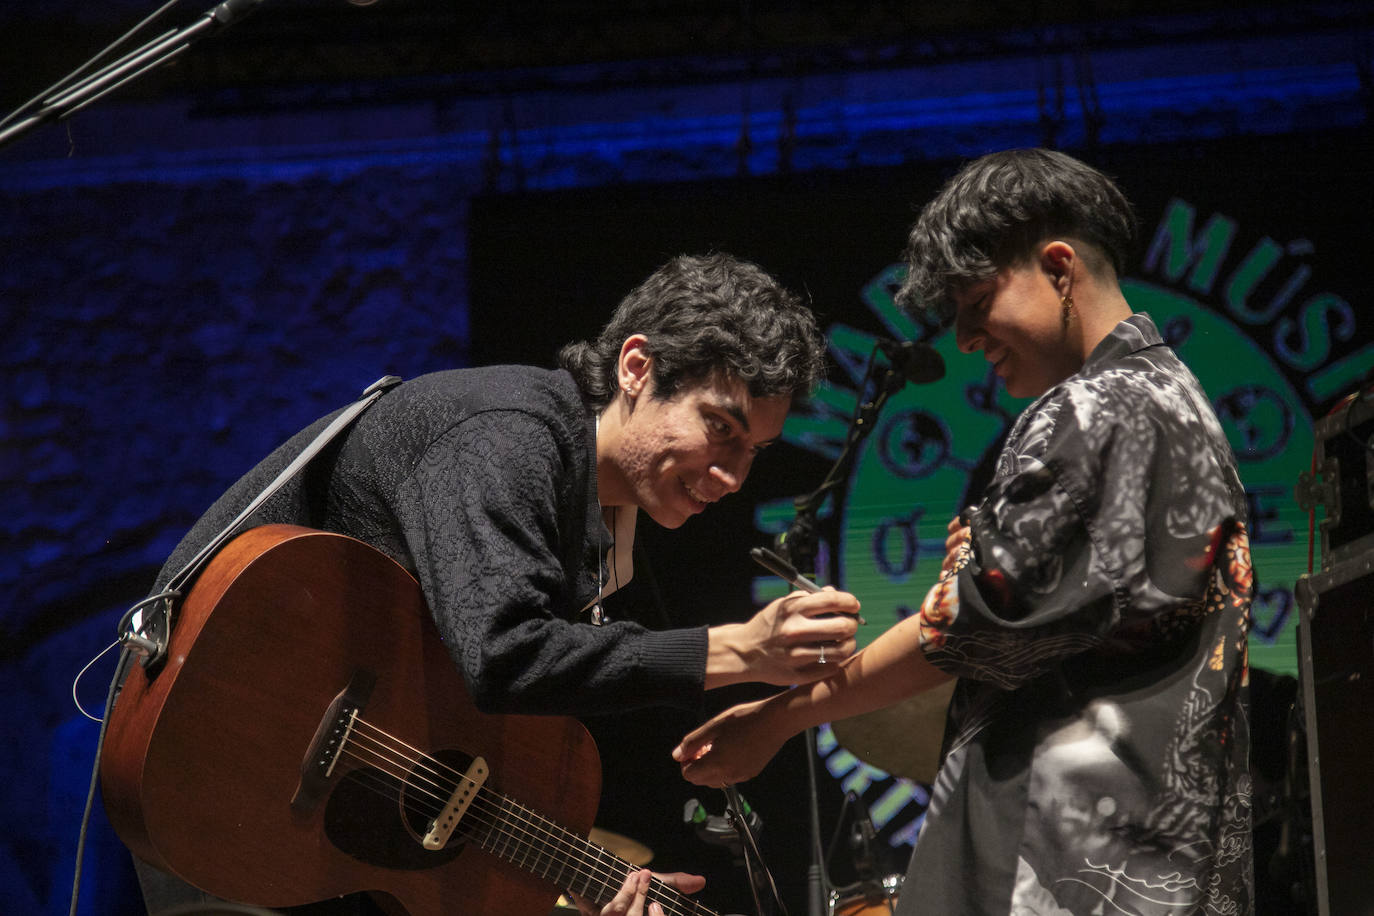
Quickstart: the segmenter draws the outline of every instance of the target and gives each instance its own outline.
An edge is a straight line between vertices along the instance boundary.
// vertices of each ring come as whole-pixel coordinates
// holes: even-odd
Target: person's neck
[[[617,402],[613,402],[599,414],[596,423],[596,434],[595,451],[597,478],[597,497],[604,513],[607,509],[628,504],[628,488],[615,456],[621,434],[621,418],[618,412]]]
[[[1077,350],[1084,361],[1118,324],[1132,314],[1132,309],[1119,288],[1114,285],[1111,289],[1094,288],[1078,308],[1079,313]]]

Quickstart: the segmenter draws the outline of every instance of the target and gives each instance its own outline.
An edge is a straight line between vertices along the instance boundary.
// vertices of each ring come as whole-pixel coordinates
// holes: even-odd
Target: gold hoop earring
[[[1061,312],[1063,325],[1067,327],[1070,322],[1074,307],[1074,301],[1071,295],[1066,295],[1061,298]]]

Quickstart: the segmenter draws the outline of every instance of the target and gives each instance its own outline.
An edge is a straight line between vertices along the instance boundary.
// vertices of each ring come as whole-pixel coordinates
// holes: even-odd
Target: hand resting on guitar
[[[682,873],[660,874],[644,869],[629,875],[616,895],[604,907],[598,908],[593,902],[574,894],[570,896],[583,916],[665,916],[662,905],[656,900],[650,902],[649,897],[652,881],[656,879],[684,894],[695,893],[705,887],[705,878]]]

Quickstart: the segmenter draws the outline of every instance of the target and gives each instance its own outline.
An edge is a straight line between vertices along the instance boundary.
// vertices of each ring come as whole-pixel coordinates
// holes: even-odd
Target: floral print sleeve
[[[1075,377],[1048,393],[1021,416],[1000,456],[995,476],[971,520],[971,540],[965,557],[929,592],[920,610],[927,657],[945,671],[1012,689],[1068,656],[1103,647],[1127,648],[1154,637],[1169,618],[1200,600],[1217,520],[1230,516],[1236,491],[1226,473],[1228,457],[1212,445],[1223,439],[1210,408],[1199,410],[1186,377],[1160,371],[1143,355]]]
[[[1249,611],[1253,581],[1245,523],[1246,501],[1225,436],[1200,386],[1145,315],[1134,315],[1114,328],[1080,372],[1027,408],[1012,429],[962,545],[919,609],[922,648],[930,662],[960,678],[951,703],[943,757],[901,897],[922,901],[921,916],[963,913],[1207,914],[1237,916],[1249,911],[1253,886],[1246,697]]]

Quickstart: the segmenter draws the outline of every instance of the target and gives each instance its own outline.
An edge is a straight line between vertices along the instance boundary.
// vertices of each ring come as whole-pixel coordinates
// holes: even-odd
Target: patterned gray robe
[[[931,662],[961,679],[951,706],[945,756],[901,896],[900,912],[912,914],[1246,914],[1253,908],[1246,698],[1248,614],[1252,584],[1242,488],[1226,438],[1197,380],[1164,343],[1148,315],[1125,319],[1094,351],[1081,371],[1042,396],[1021,415],[1009,436],[958,563],[929,593],[921,610],[923,648]]]

